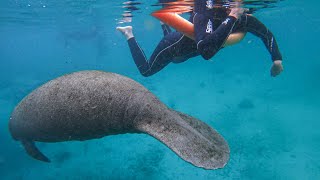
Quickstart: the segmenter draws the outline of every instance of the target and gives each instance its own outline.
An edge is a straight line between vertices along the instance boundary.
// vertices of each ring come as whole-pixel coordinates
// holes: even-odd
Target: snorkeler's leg
[[[182,52],[181,47],[184,47],[185,44],[187,39],[185,39],[186,37],[181,33],[177,32],[173,32],[164,37],[159,43],[152,54],[148,62],[145,58],[144,62],[140,61],[138,61],[139,59],[135,60],[137,66],[141,74],[146,77],[154,74],[158,72],[168,65],[171,62],[175,61],[175,63],[183,62],[192,56],[187,56],[188,54],[184,57],[181,56],[180,52]],[[137,47],[136,41],[135,43],[134,37],[133,39],[128,41],[129,43],[130,49],[135,50],[133,49]],[[179,62],[174,60],[178,59],[176,58],[179,58]],[[142,51],[140,47],[140,51]],[[142,59],[140,56],[140,60]],[[133,51],[130,52],[134,53]]]
[[[171,46],[166,43],[166,39],[162,39],[154,51],[152,55],[148,61],[143,51],[138,44],[134,37],[128,40],[129,47],[133,58],[136,65],[139,71],[143,76],[147,77],[152,75],[160,71],[161,70],[170,63],[173,59],[172,55],[169,50]]]
[[[170,26],[169,26],[161,21],[160,22],[163,32],[164,37],[165,36],[172,32]],[[159,4],[162,5],[163,8],[168,7],[166,6],[170,5],[170,3],[177,1],[175,0],[159,0]]]
[[[169,27],[168,25],[163,23],[163,22],[160,21],[161,26],[163,31],[163,35],[165,36],[172,32],[171,27],[170,29],[170,25]]]
[[[148,59],[147,59],[143,51],[140,47],[133,35],[131,37],[122,31],[124,29],[122,28],[116,28],[119,30],[127,37],[129,47],[134,61],[140,73],[145,77],[150,76],[158,72],[170,63],[174,58],[174,53],[170,52],[175,49],[174,45],[179,43],[180,39],[182,39],[183,36],[177,33],[173,33],[169,35],[162,39],[154,51],[149,61]],[[181,38],[178,37],[181,36]],[[132,30],[131,33],[132,35]]]
[[[128,26],[124,27],[117,27],[117,31],[118,30],[126,37],[129,47],[130,51],[135,63],[141,74],[145,71],[144,70],[143,68],[146,66],[148,66],[148,61],[143,51],[138,44],[133,35],[132,28],[132,26]]]

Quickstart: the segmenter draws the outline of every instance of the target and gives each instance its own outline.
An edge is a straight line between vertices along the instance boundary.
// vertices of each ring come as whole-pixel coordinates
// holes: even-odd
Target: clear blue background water
[[[122,12],[121,3],[114,1],[66,1],[58,3],[44,0],[40,1],[30,0],[1,0],[0,5],[0,171],[0,179],[189,179],[320,179],[320,73],[319,46],[320,18],[318,12],[319,1],[313,0],[305,1],[295,0],[281,1],[275,8],[259,10],[255,15],[269,27],[276,36],[284,58],[284,72],[278,78],[270,78],[269,71],[271,64],[270,58],[261,41],[249,34],[243,42],[232,47],[223,49],[212,61],[205,61],[200,58],[194,58],[182,64],[172,64],[159,73],[149,78],[142,77],[137,71],[124,38],[115,28]],[[91,141],[44,144],[40,143],[39,148],[54,161],[49,164],[41,163],[30,158],[24,151],[20,144],[11,139],[7,126],[10,114],[17,103],[35,88],[49,80],[67,73],[87,69],[96,69],[114,72],[129,76],[143,84],[170,107],[196,117],[217,129],[229,143],[231,150],[231,159],[224,169],[211,171],[197,168],[183,161],[161,143],[149,136],[130,134],[113,136]],[[140,11],[135,12],[132,24],[135,35],[148,57],[162,36],[159,23],[148,14],[152,11],[151,6],[154,2],[144,0]]]

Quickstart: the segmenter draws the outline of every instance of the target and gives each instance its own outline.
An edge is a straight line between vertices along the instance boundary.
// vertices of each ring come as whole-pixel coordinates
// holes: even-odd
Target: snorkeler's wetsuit
[[[136,41],[134,37],[129,39],[128,42],[133,59],[139,70],[143,76],[150,76],[158,72],[171,62],[176,63],[184,62],[190,58],[200,55],[207,60],[211,58],[220,50],[230,34],[234,32],[249,32],[260,38],[263,42],[271,55],[271,60],[283,60],[275,39],[272,33],[267,28],[267,27],[254,17],[250,15],[244,14],[238,19],[228,15],[226,8],[221,8],[207,9],[207,0],[195,0],[194,11],[189,20],[194,24],[195,40],[191,39],[179,32],[172,32],[168,25],[162,25],[164,36],[154,51],[149,60],[148,60]]]

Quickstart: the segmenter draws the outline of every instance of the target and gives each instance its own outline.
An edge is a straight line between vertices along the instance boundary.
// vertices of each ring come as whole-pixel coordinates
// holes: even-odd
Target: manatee
[[[28,154],[35,159],[47,162],[51,161],[36,147],[35,142],[44,142],[81,141],[105,137],[103,136],[130,133],[144,133],[150,135],[163,143],[184,160],[198,167],[209,169],[215,169],[224,167],[228,161],[230,152],[228,144],[218,132],[203,122],[195,118],[169,108],[164,104],[154,95],[144,87],[135,81],[124,76],[118,74],[99,71],[82,71],[62,76],[56,79],[50,81],[36,89],[23,99],[15,108],[11,115],[9,122],[9,130],[14,140],[20,141]]]

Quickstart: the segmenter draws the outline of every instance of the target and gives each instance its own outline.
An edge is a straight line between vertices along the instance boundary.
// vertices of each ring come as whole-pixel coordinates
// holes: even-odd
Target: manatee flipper
[[[158,121],[151,121],[154,122],[158,122],[158,125],[154,125],[153,123],[146,123],[141,125],[141,129],[147,133],[151,135],[157,139],[162,142],[172,150],[179,156],[186,161],[198,167],[206,169],[215,169],[224,167],[229,159],[230,150],[227,143],[219,133],[212,128],[206,124],[197,119],[192,117],[173,110],[170,110],[167,116],[168,118],[163,119],[160,121],[169,121],[171,122],[165,123]]]
[[[28,154],[32,157],[38,160],[46,162],[50,162],[50,161],[44,154],[40,152],[38,148],[36,146],[34,142],[35,141],[21,140],[21,142],[25,149]]]
[[[192,126],[196,129],[204,136],[209,140],[213,141],[211,142],[216,142],[219,147],[220,145],[220,149],[228,153],[228,157],[227,160],[229,159],[229,155],[230,151],[229,147],[227,143],[221,135],[215,130],[211,127],[205,123],[195,118],[177,111],[171,110],[176,113],[177,113],[180,117],[186,121]]]

